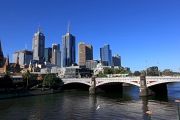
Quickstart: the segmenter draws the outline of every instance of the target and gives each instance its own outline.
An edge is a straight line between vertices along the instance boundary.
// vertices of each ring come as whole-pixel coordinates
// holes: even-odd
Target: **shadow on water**
[[[63,85],[61,89],[64,90],[79,90],[88,91],[89,90],[89,86],[84,84],[78,83],[73,83],[69,84]]]
[[[148,120],[149,119],[149,115],[146,113],[149,109],[148,108],[148,97],[141,97],[142,105],[143,118],[144,120]]]
[[[117,101],[121,102],[125,102],[135,100],[139,100],[139,94],[138,96],[139,92],[139,88],[134,86],[130,86],[126,87],[123,87],[123,91],[115,92],[108,92],[102,93],[95,95],[101,98],[103,98]]]
[[[156,94],[154,95],[148,96],[148,99],[151,100],[159,101],[168,102],[169,101],[168,96],[167,94]]]

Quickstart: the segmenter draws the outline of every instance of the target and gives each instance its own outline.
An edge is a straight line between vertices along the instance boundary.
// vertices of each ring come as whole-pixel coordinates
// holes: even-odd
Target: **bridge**
[[[64,83],[63,86],[70,84],[74,84],[75,83],[87,85],[89,88],[90,95],[91,94],[97,93],[103,90],[104,91],[122,91],[122,84],[125,83],[139,87],[139,95],[142,96],[147,96],[153,94],[167,94],[167,88],[166,84],[170,83],[179,82],[180,82],[180,76],[177,77],[173,76],[141,76],[139,77],[120,77],[102,78],[94,78],[96,77],[88,78],[74,78],[62,79],[63,83]],[[17,82],[22,81],[22,76],[13,76],[12,78],[14,82]]]
[[[96,92],[95,88],[102,88],[104,86],[113,86],[109,89],[113,89],[115,86],[116,85],[120,85],[121,89],[122,89],[122,83],[127,83],[131,85],[138,86],[140,90],[140,96],[145,96],[158,93],[167,93],[167,89],[166,84],[176,82],[180,82],[180,77],[168,76],[142,76],[140,77],[121,77],[103,78],[93,78],[95,79],[89,78],[74,78],[62,79],[62,80],[64,83],[64,85],[74,83],[79,83],[87,85],[91,88],[90,89],[93,87],[95,87],[93,93],[97,93]],[[120,82],[121,84],[119,84]]]

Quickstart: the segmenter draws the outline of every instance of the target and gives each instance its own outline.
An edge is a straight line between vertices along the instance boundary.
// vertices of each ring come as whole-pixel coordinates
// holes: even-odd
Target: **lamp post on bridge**
[[[146,61],[146,77],[148,73],[147,64],[147,59]]]

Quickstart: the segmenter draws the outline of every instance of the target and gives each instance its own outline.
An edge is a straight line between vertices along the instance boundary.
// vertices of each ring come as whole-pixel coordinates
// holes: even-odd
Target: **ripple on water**
[[[148,116],[145,112],[150,109],[153,113],[151,116],[153,120],[177,120],[177,106],[171,96],[168,96],[169,101],[162,101],[152,98],[149,101],[148,98],[142,98],[144,99],[138,97],[137,88],[131,88],[129,93],[128,92],[121,94],[109,93],[94,95],[89,95],[87,91],[81,91],[67,92],[50,95],[46,95],[29,97],[14,99],[0,100],[0,120],[57,120],[55,119],[62,120],[147,120]],[[100,107],[97,111],[96,109],[99,104]],[[180,96],[174,96],[179,98]],[[169,91],[172,93],[174,91]],[[135,92],[132,90],[135,89]]]

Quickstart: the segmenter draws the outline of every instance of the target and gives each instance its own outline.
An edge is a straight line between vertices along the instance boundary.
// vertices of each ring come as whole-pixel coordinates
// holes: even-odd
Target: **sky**
[[[67,33],[68,22],[70,21],[70,31],[76,38],[76,61],[78,64],[78,42],[84,42],[87,44],[92,44],[94,51],[94,59],[100,59],[100,48],[107,44],[109,44],[112,51],[112,55],[117,54],[121,56],[122,67],[130,67],[132,72],[138,70],[140,71],[152,66],[158,66],[161,71],[165,69],[170,69],[179,73],[180,67],[180,0],[0,0],[0,36],[3,52],[5,56],[9,55],[10,61],[12,63],[12,54],[16,51],[25,49],[32,50],[32,39],[34,34],[38,29],[38,25],[40,25],[42,32],[45,36],[45,47],[51,47],[54,42],[60,44],[60,48],[62,48],[62,36]]]

